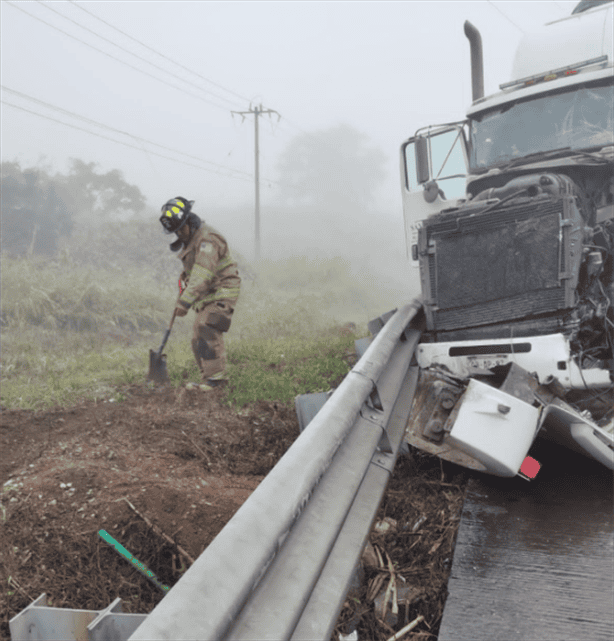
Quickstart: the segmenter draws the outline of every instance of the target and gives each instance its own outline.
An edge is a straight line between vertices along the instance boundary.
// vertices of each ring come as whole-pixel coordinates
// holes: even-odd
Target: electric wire
[[[303,128],[299,125],[290,120],[286,117],[282,116],[280,122],[280,124],[285,124],[289,125],[302,133],[307,134],[308,132]]]
[[[157,147],[196,161],[215,167],[218,171],[190,163],[182,163],[195,167],[202,168],[213,173],[217,173],[224,176],[244,180],[253,180],[254,175],[248,172],[210,161],[152,141],[104,124],[89,118],[27,95],[2,85],[2,90],[10,92],[68,116],[73,117],[86,123],[123,135],[140,142],[141,146],[131,145],[64,122],[10,103],[3,100],[3,103],[24,111],[97,136],[144,152],[154,154],[166,159],[180,161],[148,150],[143,147],[142,143]],[[261,179],[270,185],[275,184],[280,185],[280,182],[261,175]]]
[[[9,102],[3,99],[0,102],[6,105],[17,109],[40,117],[66,126],[98,137],[121,145],[135,149],[142,152],[143,148],[92,131],[57,119]],[[208,168],[197,164],[174,158],[152,151],[147,151],[147,153],[172,161],[202,170],[221,175],[226,177],[244,181],[251,182],[252,178],[226,174],[220,171]]]
[[[508,21],[515,27],[524,34],[525,33],[526,33],[523,29],[507,16],[500,8],[496,6],[492,0],[487,0],[487,2],[501,14]]]
[[[44,7],[81,28],[91,33],[114,46],[163,72],[174,77],[176,77],[174,73],[137,54],[132,52],[98,33],[92,29],[52,8],[47,2],[43,2],[43,0],[36,0]],[[201,87],[196,87],[206,93],[211,95],[218,99],[225,101],[231,104],[236,104],[236,101],[218,95],[208,90]]]
[[[248,172],[236,169],[195,156],[186,153],[152,141],[104,124],[92,119],[44,101],[7,87],[0,84],[1,89],[51,109],[85,122],[114,132],[165,150],[173,152],[200,162],[205,163],[226,171],[242,174],[248,177],[254,177]]]
[[[166,81],[160,78],[125,61],[99,48],[56,26],[39,17],[28,12],[9,0],[5,0],[6,3],[21,11],[30,17],[39,21],[48,26],[73,39],[118,62],[150,77],[166,85],[184,92],[206,103],[227,111],[227,108],[210,101],[204,98]],[[212,163],[203,159],[197,157],[189,156],[183,153],[147,140],[142,138],[139,138],[133,135],[96,122],[97,121],[90,121],[94,124],[122,134],[148,143],[176,153],[180,153],[185,156],[193,158],[202,162],[215,165],[223,168],[227,171],[242,173],[249,176],[248,172],[243,172]],[[287,124],[301,132],[307,134],[308,132],[300,126],[287,118],[281,116],[280,120],[280,124]],[[21,109],[26,112],[64,124],[69,127],[73,125],[54,119],[18,106],[4,102],[8,105],[13,106],[18,109]],[[87,122],[89,119],[67,111],[44,102],[33,99],[35,101],[40,102],[53,109],[55,109],[71,115],[74,117],[81,119]],[[90,29],[75,21],[52,9],[51,10],[55,13],[91,32],[97,34]],[[243,99],[244,97],[213,82],[194,72],[192,72],[211,83]],[[101,36],[98,36],[130,54],[131,52]],[[278,181],[273,180],[262,177],[265,180],[270,184],[283,184]],[[151,48],[121,31],[115,27],[113,27],[128,37],[133,39],[151,50]],[[158,68],[161,68],[154,64],[144,59],[136,54],[131,54],[144,61]],[[85,129],[81,130],[113,141],[113,139],[96,134]],[[142,150],[142,148],[137,147],[116,141],[119,144],[123,144],[134,148]],[[75,5],[90,14],[90,12],[86,10],[75,2],[71,0]],[[186,67],[168,58],[171,62],[174,62],[185,69],[191,71]],[[44,1],[40,0],[36,0],[45,6],[50,9]],[[112,26],[108,23],[100,18],[99,19],[103,22]],[[31,98],[23,94],[22,94],[25,98]],[[190,164],[190,166],[196,166],[189,163],[183,163],[186,164]],[[167,158],[159,154],[155,154],[165,158]],[[225,101],[229,99],[221,98]],[[82,129],[77,127],[73,127],[77,129]],[[204,91],[208,91],[207,90],[200,88]],[[163,54],[159,54],[166,58]],[[163,69],[167,73],[171,73]],[[280,131],[284,131],[283,127]],[[13,89],[8,91],[14,91]],[[219,173],[218,171],[213,173]],[[92,14],[90,15],[97,17]]]
[[[205,77],[193,70],[176,61],[146,44],[112,24],[100,17],[96,15],[76,2],[76,0],[69,0],[73,5],[125,36],[156,54],[207,82],[218,88],[223,90],[236,97],[249,103],[250,99]]]
[[[196,98],[201,101],[228,112],[226,107],[222,106],[186,90],[186,89],[166,81],[119,58],[109,53],[104,51],[50,23],[41,18],[26,11],[16,4],[8,0],[2,0],[7,4],[17,9],[22,12],[73,39],[123,64],[164,84]]]
[[[206,103],[224,110],[227,111],[227,108],[221,105],[219,105],[193,93],[188,91],[185,89],[164,80],[144,70],[142,70],[127,62],[97,47],[77,37],[50,23],[45,20],[26,11],[19,6],[9,0],[4,0],[6,3],[21,11],[30,17],[35,19],[69,37],[93,49],[118,62],[150,77],[168,86],[172,87],[190,95]],[[308,132],[303,128],[301,126],[285,117],[281,117],[280,124],[287,124],[294,128],[302,133],[307,134]],[[224,89],[229,92],[242,98],[244,97],[230,90]],[[88,11],[81,7],[72,0],[71,0],[74,4],[85,11]],[[47,7],[47,3],[42,2],[42,0],[38,0],[42,4]],[[276,184],[280,184],[276,181],[269,180],[268,181]],[[179,63],[175,63],[182,67],[184,66]],[[279,129],[283,132],[285,131],[283,128]],[[118,45],[114,45],[120,48],[123,48]],[[58,12],[52,9],[52,11],[58,13]],[[110,41],[108,41],[112,44],[116,44]],[[214,84],[213,81],[208,81]],[[70,21],[75,22],[74,19]],[[184,67],[185,69],[189,70],[188,68]],[[117,30],[122,33],[121,30]],[[198,74],[199,77],[203,77]],[[203,91],[207,91],[204,88]],[[144,46],[148,47],[147,45],[143,45]],[[66,17],[65,15],[61,17]],[[134,39],[138,42],[140,41]],[[131,55],[136,55],[135,53]],[[148,64],[153,64],[152,62]],[[221,87],[222,89],[221,85],[217,85]],[[61,15],[63,14],[58,14]],[[105,22],[107,21],[102,21]],[[75,23],[78,24],[80,23]],[[81,26],[83,25],[78,25]],[[85,28],[87,27],[82,27]],[[129,34],[124,34],[127,35]],[[127,36],[130,37],[132,36]],[[144,43],[139,43],[142,44]],[[132,52],[127,52],[130,53]],[[195,73],[197,72],[192,72]]]

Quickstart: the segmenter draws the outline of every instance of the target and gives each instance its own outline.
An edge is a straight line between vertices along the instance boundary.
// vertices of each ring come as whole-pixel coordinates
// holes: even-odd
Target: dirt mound
[[[213,539],[300,433],[292,404],[260,403],[239,412],[225,405],[225,390],[205,393],[142,385],[117,390],[107,401],[42,412],[4,409],[0,431],[0,480],[4,486],[0,498],[0,582],[1,640],[10,639],[8,620],[45,591],[50,606],[100,610],[121,596],[124,612],[149,613],[164,595],[100,538],[97,531],[104,529],[156,575],[162,584],[172,586]],[[374,531],[370,537],[382,557],[391,556],[399,587],[413,585],[412,597],[394,621],[378,613],[376,595],[387,587],[391,573],[384,568],[365,565],[364,582],[348,599],[337,626],[337,633],[357,627],[361,639],[383,639],[418,612],[426,619],[407,639],[435,639],[443,605],[463,487],[461,476],[450,481],[438,459],[414,451],[399,462],[377,520],[391,519],[394,524],[387,532]]]
[[[1,638],[9,639],[8,620],[45,591],[54,606],[100,610],[120,595],[126,612],[149,612],[164,595],[97,536],[100,529],[105,529],[167,585],[173,585],[189,565],[204,550],[298,435],[298,424],[292,408],[262,402],[240,413],[223,405],[224,391],[202,392],[135,386],[117,391],[116,399],[45,412],[3,411],[0,432],[0,478],[3,484],[0,535],[0,579],[5,587],[0,593]]]

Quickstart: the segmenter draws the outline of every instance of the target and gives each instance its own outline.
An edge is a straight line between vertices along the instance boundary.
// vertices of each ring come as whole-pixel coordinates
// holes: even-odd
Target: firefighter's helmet
[[[177,197],[170,200],[162,206],[161,210],[162,214],[160,220],[167,234],[175,233],[181,229],[189,219],[189,215],[194,201],[190,201],[182,197]]]

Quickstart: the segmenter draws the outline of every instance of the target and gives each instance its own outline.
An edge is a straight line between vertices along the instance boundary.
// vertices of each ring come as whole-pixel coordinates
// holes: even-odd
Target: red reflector
[[[576,74],[579,72],[576,70],[569,70],[565,72],[566,77],[567,76]]]
[[[520,469],[521,473],[530,478],[535,478],[539,471],[541,466],[539,462],[533,458],[528,455],[524,460],[522,464]]]

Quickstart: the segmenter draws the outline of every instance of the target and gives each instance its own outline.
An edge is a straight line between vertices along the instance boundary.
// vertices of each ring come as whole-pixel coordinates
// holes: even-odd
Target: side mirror
[[[427,203],[432,203],[436,200],[438,195],[440,194],[440,190],[437,182],[433,180],[428,182],[424,185],[424,189],[423,194],[424,198]]]
[[[428,142],[426,137],[417,137],[415,140],[415,150],[416,170],[418,183],[422,184],[428,181],[430,177],[428,150]]]

